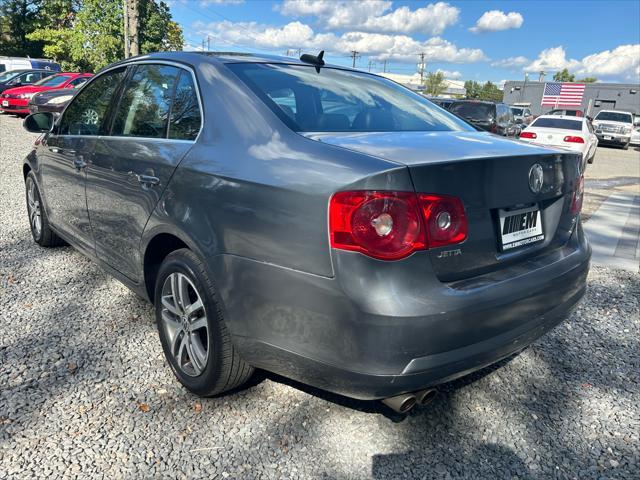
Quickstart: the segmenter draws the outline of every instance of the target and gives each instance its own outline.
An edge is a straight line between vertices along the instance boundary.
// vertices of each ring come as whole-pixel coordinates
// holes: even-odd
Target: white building
[[[397,74],[386,72],[378,72],[376,74],[387,78],[415,91],[421,91],[425,88],[420,83],[420,74],[416,73],[412,75],[401,74]],[[459,95],[466,96],[466,91],[464,87],[464,81],[460,80],[455,80],[445,79],[447,87],[444,93],[439,96],[444,97],[453,97]]]

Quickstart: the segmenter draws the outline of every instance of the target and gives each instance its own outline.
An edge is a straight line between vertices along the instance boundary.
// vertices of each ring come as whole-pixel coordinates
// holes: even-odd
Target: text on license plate
[[[6,107],[9,106],[9,102],[7,100],[3,100],[2,102],[2,106]]]
[[[604,138],[606,140],[610,140],[613,138],[610,136],[605,135]]]
[[[540,241],[544,239],[541,217],[541,213],[537,205],[529,208],[508,211],[501,209],[499,211],[501,246],[503,251]]]

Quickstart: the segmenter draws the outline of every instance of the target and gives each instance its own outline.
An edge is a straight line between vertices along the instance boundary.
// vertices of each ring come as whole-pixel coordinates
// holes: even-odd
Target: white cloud
[[[523,18],[521,14],[517,12],[510,12],[505,14],[503,11],[497,10],[492,10],[484,13],[477,21],[475,26],[469,29],[471,31],[475,33],[480,33],[492,31],[498,31],[510,29],[516,29],[521,27],[523,23]]]
[[[640,81],[640,44],[634,45],[621,45],[612,50],[607,50],[589,55],[583,58],[581,62],[581,66],[577,73],[584,76],[618,76],[627,80]]]
[[[491,63],[491,66],[497,67],[508,68],[521,67],[531,62],[527,57],[521,56],[517,56],[515,57],[511,57],[499,60]]]
[[[412,10],[408,7],[404,6],[391,10],[392,2],[380,0],[285,0],[280,8],[280,12],[285,15],[297,17],[304,16],[312,16],[316,17],[320,25],[327,28],[344,30],[348,29],[369,32],[417,32],[432,35],[441,35],[446,28],[457,23],[460,10],[444,2],[429,4],[423,7]]]
[[[524,67],[524,71],[540,71],[553,72],[567,68],[571,73],[581,76],[595,76],[601,79],[636,81],[640,81],[640,44],[631,44],[627,45],[621,45],[611,50],[607,50],[588,55],[580,60],[567,58],[565,49],[561,46],[551,48],[543,50],[533,62]]]
[[[486,60],[484,52],[479,49],[459,48],[454,44],[439,37],[433,37],[423,42],[408,36],[363,32],[347,32],[338,36],[332,33],[315,33],[311,27],[298,21],[291,22],[281,27],[275,27],[254,22],[235,22],[223,21],[206,24],[199,22],[193,25],[201,36],[211,35],[213,42],[262,49],[283,49],[296,48],[319,50],[326,50],[330,61],[330,53],[345,55],[354,50],[378,60],[391,60],[399,62],[418,63],[419,59],[418,54],[424,52],[426,62],[470,63]]]
[[[574,59],[567,59],[565,49],[561,46],[546,49],[540,52],[539,56],[532,62],[523,69],[526,71],[530,71],[534,72],[541,71],[555,71],[565,69],[574,70],[580,66],[580,62]]]
[[[436,73],[440,72],[444,75],[446,79],[450,79],[454,80],[456,79],[460,79],[462,76],[461,72],[457,71],[451,71],[442,69],[438,69],[437,68]]]

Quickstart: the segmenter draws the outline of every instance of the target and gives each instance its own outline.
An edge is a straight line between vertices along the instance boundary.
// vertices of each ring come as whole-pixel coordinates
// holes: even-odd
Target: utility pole
[[[424,64],[425,53],[423,52],[421,53],[420,54],[420,85],[423,85],[424,78],[425,62]]]
[[[130,53],[129,27],[128,3],[128,0],[123,0],[123,9],[124,31],[124,57],[129,59]]]
[[[368,72],[371,72],[371,69],[374,64],[375,66],[375,62],[374,62],[370,60],[369,59],[368,66]]]
[[[208,51],[212,50],[210,48],[210,37],[211,36],[207,35],[207,51]]]
[[[383,72],[386,73],[387,69],[386,71],[387,64],[387,60],[384,60],[383,63]]]
[[[138,22],[139,18],[138,0],[124,0],[125,28],[125,57],[140,55],[139,49]]]
[[[204,37],[202,40],[202,44],[201,49],[204,53],[205,50],[205,43],[206,41]]]
[[[358,51],[354,51],[356,50],[352,51],[351,50],[352,63],[352,67],[355,68],[356,60],[360,56]]]
[[[541,82],[543,82],[545,77],[545,73],[544,71],[540,71],[539,73],[539,77],[538,81]]]

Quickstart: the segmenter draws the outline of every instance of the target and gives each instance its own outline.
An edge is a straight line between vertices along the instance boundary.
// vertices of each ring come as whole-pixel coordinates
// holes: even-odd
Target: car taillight
[[[492,124],[490,128],[490,132],[493,133],[497,133],[498,131],[497,123],[492,123]]]
[[[526,138],[535,139],[537,138],[537,134],[533,132],[522,131],[519,136],[519,138]]]
[[[581,212],[583,202],[584,194],[584,175],[581,175],[578,180],[575,188],[573,194],[571,208],[571,212],[574,216]]]
[[[330,200],[329,213],[329,223],[331,244],[332,248],[355,251],[381,260],[397,260],[406,257],[417,250],[462,242],[467,237],[467,222],[462,202],[458,198],[449,196],[418,194],[410,192],[365,191],[348,191],[335,193]]]
[[[578,136],[565,136],[563,140],[564,142],[573,143],[584,143],[584,139],[582,137]]]

